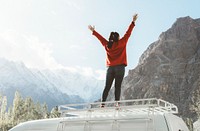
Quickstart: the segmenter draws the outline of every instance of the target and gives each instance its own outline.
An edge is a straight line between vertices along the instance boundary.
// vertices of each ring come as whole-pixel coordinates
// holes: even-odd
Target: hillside
[[[184,17],[182,18],[178,18],[171,28],[164,32],[160,35],[158,40],[151,44],[148,48],[142,55],[136,68],[129,71],[128,76],[124,79],[122,87],[122,99],[150,98],[154,98],[154,97],[163,99],[175,104],[178,106],[180,115],[184,117],[191,118],[196,121],[198,115],[196,111],[200,109],[199,105],[200,101],[200,40],[200,19],[193,19],[189,17]]]

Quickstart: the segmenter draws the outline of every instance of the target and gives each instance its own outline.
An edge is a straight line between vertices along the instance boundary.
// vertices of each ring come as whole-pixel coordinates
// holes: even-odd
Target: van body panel
[[[171,114],[167,114],[163,115],[165,116],[168,126],[170,130],[171,131],[180,131],[178,130],[183,131],[189,131],[188,127],[186,125],[182,119],[182,118],[179,117],[175,115]]]

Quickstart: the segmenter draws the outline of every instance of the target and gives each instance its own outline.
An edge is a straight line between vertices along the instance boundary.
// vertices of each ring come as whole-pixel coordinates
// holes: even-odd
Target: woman
[[[133,19],[129,27],[124,36],[120,39],[120,37],[118,33],[116,32],[111,32],[110,35],[109,39],[107,40],[97,32],[96,31],[94,27],[94,26],[89,25],[88,27],[92,32],[93,35],[96,36],[104,47],[106,52],[106,66],[108,67],[107,69],[105,87],[102,96],[102,102],[105,102],[107,98],[108,94],[113,82],[114,79],[115,81],[115,101],[120,101],[121,87],[122,82],[125,72],[125,66],[127,66],[126,47],[128,40],[135,25],[135,21],[136,21],[138,16],[136,13],[133,17]],[[106,104],[102,103],[101,107],[105,107],[103,106]],[[117,105],[115,106],[119,106],[117,102]]]

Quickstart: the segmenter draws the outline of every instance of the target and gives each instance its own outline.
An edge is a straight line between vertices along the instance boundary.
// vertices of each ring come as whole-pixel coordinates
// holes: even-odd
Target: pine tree
[[[6,124],[8,130],[9,129],[10,129],[14,126],[12,120],[12,107],[13,106],[9,107],[6,118],[7,122],[6,121],[7,126]]]
[[[45,102],[42,106],[42,114],[43,118],[49,118],[49,114],[50,115],[48,111],[48,107],[46,103]]]
[[[0,104],[1,102],[0,107],[0,129],[2,129],[4,131],[6,130],[7,121],[6,117],[7,113],[6,114],[7,104],[7,97],[5,96],[3,97],[1,97],[1,101]]]
[[[51,111],[50,118],[56,118],[60,117],[61,114],[60,113],[58,109],[58,106],[54,107]]]
[[[2,95],[0,93],[0,113],[1,111],[2,99]],[[1,115],[0,118],[1,120]]]
[[[0,93],[0,113],[1,113],[1,109],[3,108],[1,108],[3,101],[3,97]],[[1,115],[0,116],[0,120],[1,120]],[[0,122],[1,122],[2,121],[0,121]]]
[[[13,125],[15,125],[19,123],[21,121],[23,121],[24,105],[24,101],[18,91],[16,91],[15,94],[13,102],[12,118]]]
[[[38,101],[35,105],[34,112],[34,117],[35,119],[39,119],[43,118],[42,115],[41,106],[39,102]]]
[[[32,120],[34,119],[33,114],[34,103],[32,99],[29,97],[28,96],[25,100],[24,105],[24,113],[23,117],[25,121]]]

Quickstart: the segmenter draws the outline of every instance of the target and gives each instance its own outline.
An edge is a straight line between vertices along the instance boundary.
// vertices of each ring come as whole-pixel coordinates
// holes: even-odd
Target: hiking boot
[[[105,106],[105,104],[103,102],[100,106],[100,108],[104,108]]]

